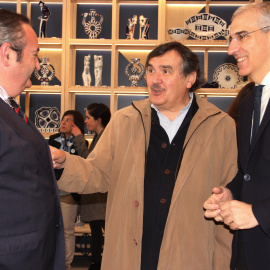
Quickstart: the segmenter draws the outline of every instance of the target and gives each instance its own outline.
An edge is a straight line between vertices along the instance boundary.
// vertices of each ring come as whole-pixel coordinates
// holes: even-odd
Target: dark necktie
[[[28,123],[28,119],[26,115],[23,112],[17,103],[14,99],[14,98],[9,97],[8,99],[10,104],[17,114],[21,116],[25,121],[27,123]]]
[[[259,85],[254,87],[255,93],[254,101],[253,118],[253,122],[252,137],[251,141],[252,143],[255,139],[260,123],[260,118],[261,102],[262,90],[264,86],[265,85]]]

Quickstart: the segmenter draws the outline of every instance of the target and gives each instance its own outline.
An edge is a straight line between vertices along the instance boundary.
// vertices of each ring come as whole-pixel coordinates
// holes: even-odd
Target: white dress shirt
[[[194,96],[192,92],[189,93],[190,99],[190,100],[187,106],[186,106],[182,109],[177,117],[172,121],[171,121],[163,114],[152,104],[151,107],[155,109],[159,118],[160,124],[166,132],[168,136],[170,143],[171,143],[176,134],[184,119],[190,107]]]
[[[261,85],[266,85],[263,88],[261,100],[260,120],[260,124],[261,122],[263,117],[270,97],[270,72],[268,72],[268,73],[264,78],[261,83]]]
[[[9,97],[9,96],[5,89],[0,85],[0,98],[4,100],[6,103],[6,101]]]

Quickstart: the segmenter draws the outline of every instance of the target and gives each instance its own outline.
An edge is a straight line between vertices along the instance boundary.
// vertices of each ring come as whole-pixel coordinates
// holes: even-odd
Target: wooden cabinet
[[[141,81],[139,87],[131,87],[129,82],[124,73],[124,67],[131,58],[140,58],[140,62],[144,64],[148,53],[158,45],[171,40],[167,30],[172,27],[183,27],[186,19],[200,12],[213,13],[220,8],[222,15],[217,15],[222,18],[226,15],[230,18],[232,14],[228,14],[241,5],[249,3],[251,1],[213,1],[209,0],[199,1],[183,1],[149,0],[144,1],[122,0],[49,0],[44,2],[49,6],[60,5],[61,15],[55,13],[51,15],[48,24],[52,24],[52,17],[56,17],[53,27],[58,29],[62,33],[55,37],[39,38],[40,49],[39,58],[49,56],[55,68],[60,83],[56,85],[43,86],[35,85],[25,91],[25,110],[29,115],[30,95],[34,93],[49,93],[61,95],[60,100],[61,113],[69,109],[77,109],[76,99],[77,95],[93,96],[97,100],[105,95],[109,101],[110,108],[113,114],[119,107],[119,101],[124,95],[131,99],[147,95],[147,89],[145,81]],[[191,39],[180,41],[195,51],[201,53],[202,65],[206,79],[211,83],[211,75],[208,68],[213,64],[210,57],[212,53],[220,53],[226,55],[227,47],[225,39],[207,41]],[[125,32],[127,20],[134,15],[149,17],[150,23],[149,40],[139,40],[138,23],[134,40],[127,40]],[[102,28],[101,32],[96,39],[89,39],[82,24],[83,14],[91,9],[95,9],[97,13],[103,16]],[[103,86],[94,86],[94,72],[93,67],[94,55],[103,55]],[[39,0],[18,0],[16,7],[17,12],[26,12],[27,16],[36,19],[37,15],[33,13],[33,6],[38,4]],[[83,68],[83,57],[88,54],[92,55],[90,69],[92,80],[91,86],[83,86],[81,75]],[[239,89],[222,89],[211,88],[197,90],[201,94],[207,96],[211,95],[218,96],[235,96]],[[2,3],[15,3],[12,1],[0,1],[0,8]],[[262,2],[261,0],[255,2]]]

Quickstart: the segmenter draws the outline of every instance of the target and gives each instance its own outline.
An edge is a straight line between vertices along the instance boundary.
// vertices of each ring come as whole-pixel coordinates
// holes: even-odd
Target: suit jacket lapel
[[[263,118],[259,127],[257,135],[255,140],[251,146],[251,151],[252,151],[256,143],[260,138],[261,134],[262,136],[263,131],[266,127],[266,126],[268,123],[270,119],[270,105],[268,100],[268,104],[264,114]]]
[[[241,166],[241,167],[245,168],[247,165],[248,160],[250,153],[250,145],[251,127],[253,111],[254,90],[253,92],[252,90],[251,94],[247,95],[240,107],[239,112],[238,136],[239,161]]]
[[[9,125],[13,127],[16,132],[23,138],[28,141],[32,144],[33,148],[37,153],[37,155],[51,177],[52,172],[51,168],[50,159],[49,157],[48,159],[49,151],[44,138],[41,133],[37,130],[33,123],[32,123],[29,118],[29,122],[27,123],[18,115],[1,99],[0,100],[0,113],[1,117],[5,119]]]
[[[251,126],[253,114],[254,91],[252,91],[250,95],[248,95],[246,99],[245,98],[244,103],[240,110],[241,112],[241,118],[239,114],[239,134],[238,138],[239,158],[240,164],[243,169],[245,169],[248,165],[248,163],[253,151],[256,144],[260,139],[260,137],[262,134],[267,125],[270,120],[270,105],[269,101],[264,115],[261,124],[260,124],[256,138],[250,146]]]

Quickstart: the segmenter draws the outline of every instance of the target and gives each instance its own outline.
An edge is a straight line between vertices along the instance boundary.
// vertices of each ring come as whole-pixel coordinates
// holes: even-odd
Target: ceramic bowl
[[[188,38],[190,34],[190,30],[184,27],[176,27],[174,28],[169,28],[168,33],[170,37],[174,40],[184,40],[188,39]]]

